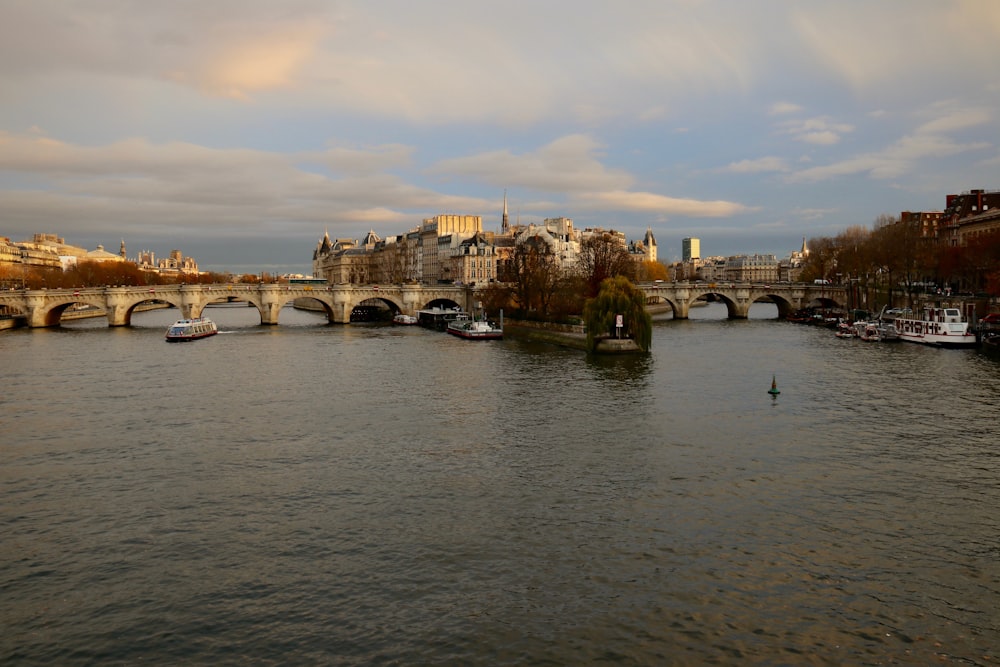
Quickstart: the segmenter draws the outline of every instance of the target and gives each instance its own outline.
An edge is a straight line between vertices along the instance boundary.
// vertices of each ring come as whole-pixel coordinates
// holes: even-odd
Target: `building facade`
[[[682,240],[682,261],[686,262],[695,261],[701,259],[700,252],[700,239],[688,237]]]
[[[774,254],[755,254],[753,255],[738,255],[727,258],[725,268],[725,280],[735,282],[769,283],[779,281],[779,263]]]

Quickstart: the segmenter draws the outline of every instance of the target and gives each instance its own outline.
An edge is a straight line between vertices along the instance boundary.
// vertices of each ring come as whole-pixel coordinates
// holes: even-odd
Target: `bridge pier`
[[[26,315],[26,322],[29,328],[42,328],[58,325],[58,315],[53,316],[51,311],[46,312],[45,307],[48,293],[44,290],[30,290],[24,292],[25,297]]]
[[[280,297],[281,286],[274,284],[262,285],[260,289],[261,302],[260,306],[261,324],[268,325],[277,325],[281,308],[284,304]]]
[[[105,288],[105,296],[107,305],[106,310],[109,327],[127,326],[129,323],[129,305],[126,301],[126,295],[128,288],[116,287]]]

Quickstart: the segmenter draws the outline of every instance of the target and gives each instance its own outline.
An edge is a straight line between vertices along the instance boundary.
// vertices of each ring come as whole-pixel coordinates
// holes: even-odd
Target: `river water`
[[[471,342],[417,328],[327,325],[315,314],[285,309],[277,327],[261,327],[255,309],[224,306],[207,311],[224,332],[209,340],[177,345],[162,341],[176,310],[136,314],[131,328],[109,329],[102,319],[0,334],[3,392],[0,398],[0,663],[6,665],[293,664],[400,665],[994,664],[1000,660],[1000,447],[997,435],[1000,364],[976,352],[835,339],[831,331],[777,321],[773,306],[758,304],[745,321],[727,321],[719,304],[693,310],[691,321],[658,321],[648,357],[590,358],[578,351],[516,341]],[[774,375],[782,394],[767,395]]]

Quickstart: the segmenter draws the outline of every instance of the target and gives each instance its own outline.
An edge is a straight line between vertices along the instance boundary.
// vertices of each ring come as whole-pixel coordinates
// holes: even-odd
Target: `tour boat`
[[[483,319],[481,320],[471,319],[466,315],[461,315],[448,323],[446,330],[449,333],[467,339],[478,340],[503,339],[503,331],[502,326],[497,326]]]
[[[926,307],[922,318],[918,319],[907,313],[895,317],[893,323],[900,340],[944,347],[974,347],[977,342],[975,333],[969,329],[969,324],[963,317],[959,308],[945,307],[946,308]]]
[[[186,319],[182,319],[175,322],[167,329],[165,337],[167,342],[182,342],[200,339],[214,335],[218,333],[217,327],[215,323],[209,319],[203,318]]]

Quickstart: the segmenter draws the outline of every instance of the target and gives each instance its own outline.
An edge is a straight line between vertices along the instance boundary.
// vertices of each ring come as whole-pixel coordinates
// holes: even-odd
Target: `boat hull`
[[[495,327],[484,321],[463,320],[450,322],[446,328],[447,333],[466,339],[473,340],[491,340],[502,339],[503,335],[502,329]]]
[[[451,334],[465,339],[474,340],[491,340],[502,339],[503,335],[502,331],[482,332],[472,332],[460,331],[450,328],[446,331]]]
[[[975,334],[970,331],[966,322],[958,321],[940,321],[932,319],[921,319],[897,318],[892,321],[899,340],[933,346],[957,348],[966,347],[974,347],[977,343]]]

